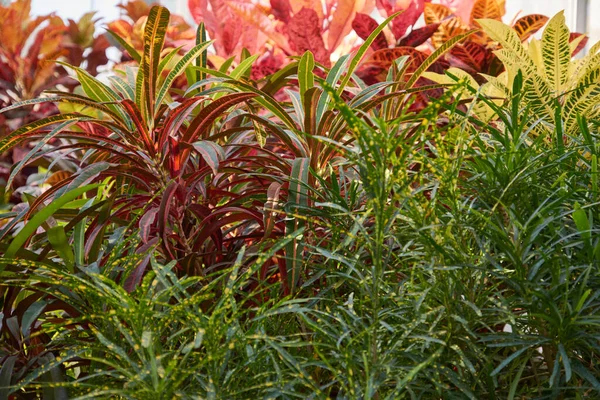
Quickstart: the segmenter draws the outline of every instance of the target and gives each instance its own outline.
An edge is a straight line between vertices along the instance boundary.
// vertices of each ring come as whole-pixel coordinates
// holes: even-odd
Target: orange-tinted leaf
[[[513,28],[517,33],[522,42],[523,41],[527,40],[530,36],[534,34],[545,25],[549,18],[543,15],[537,14],[530,14],[522,17],[517,20],[513,26]]]
[[[291,9],[293,14],[297,14],[304,8],[310,9],[315,11],[320,22],[322,22],[324,15],[323,8],[321,0],[290,0]]]
[[[333,14],[331,22],[328,31],[328,40],[327,44],[329,49],[333,51],[341,42],[347,34],[351,31],[354,18],[358,12],[369,12],[372,10],[365,9],[368,5],[368,0],[338,0],[337,8]]]
[[[472,11],[475,0],[438,0],[438,3],[449,8],[453,13],[463,21],[469,21],[470,16]]]
[[[426,3],[424,7],[424,19],[426,24],[433,24],[440,23],[445,20],[451,17],[455,16],[452,10],[444,5],[438,4]]]
[[[303,8],[293,16],[288,25],[288,31],[291,48],[298,53],[303,53],[310,50],[316,60],[326,65],[330,64],[329,53],[325,47],[322,35],[320,21],[316,11],[308,8]]]
[[[422,44],[430,38],[436,32],[439,27],[439,23],[427,25],[421,28],[413,30],[405,37],[398,42],[398,46],[410,46],[414,47],[418,46]]]
[[[499,4],[497,0],[476,0],[473,6],[470,17],[470,21],[471,27],[475,25],[477,19],[490,19],[501,20],[503,13]]]
[[[361,13],[357,13],[352,23],[352,27],[361,39],[366,40],[371,33],[377,28],[378,24],[373,18],[366,14]],[[383,49],[388,47],[388,43],[383,33],[380,33],[372,44],[371,47],[375,50]]]
[[[455,45],[449,52],[449,58],[452,64],[465,69],[469,69],[474,70],[471,72],[484,72],[484,69],[489,59],[490,52],[482,45],[472,42],[466,42],[466,43]]]
[[[131,0],[123,4],[117,6],[125,11],[126,15],[134,22],[138,20],[143,17],[148,15],[152,6],[159,5],[155,3],[150,4],[143,0]]]
[[[52,186],[68,178],[73,174],[67,171],[57,171],[51,175],[46,179],[45,183],[50,185]]]
[[[439,28],[433,35],[431,39],[434,46],[438,48],[446,42],[452,38],[466,32],[470,29],[462,23],[460,19],[456,17],[452,17],[441,22]]]
[[[586,35],[578,44],[572,54],[573,57],[583,50],[587,44],[590,37]],[[569,41],[571,42],[582,35],[584,35],[583,34],[576,32],[571,32],[570,35],[570,39]]]
[[[409,58],[406,70],[406,74],[412,74],[424,61],[428,56],[412,47],[397,47],[395,48],[377,50],[365,61],[357,73],[359,77],[368,83],[372,83],[385,80],[388,71],[394,61],[403,56],[408,56]]]

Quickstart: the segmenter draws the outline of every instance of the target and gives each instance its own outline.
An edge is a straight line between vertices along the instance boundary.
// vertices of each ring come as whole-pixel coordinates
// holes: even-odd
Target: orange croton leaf
[[[368,14],[374,9],[374,3],[370,0],[338,0],[337,5],[332,17],[328,32],[328,39],[327,44],[329,49],[332,50],[336,48],[348,34],[352,29],[353,20],[358,13],[364,13]]]
[[[474,27],[476,19],[491,19],[500,20],[504,14],[497,0],[476,0],[473,6],[470,17],[469,23]]]
[[[537,14],[530,14],[532,15],[527,15],[520,18],[514,23],[513,28],[517,33],[522,42],[527,40],[530,36],[534,34],[545,25],[549,18],[543,15]]]

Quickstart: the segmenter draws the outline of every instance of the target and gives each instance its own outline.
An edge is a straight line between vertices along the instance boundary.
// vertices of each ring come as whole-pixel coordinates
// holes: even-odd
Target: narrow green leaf
[[[14,238],[7,250],[5,256],[7,258],[11,258],[15,256],[17,252],[29,238],[37,229],[43,223],[56,212],[71,201],[88,191],[92,190],[101,186],[98,183],[93,185],[88,185],[68,192],[57,198],[47,206],[35,214]],[[0,263],[0,273],[5,269],[5,265]]]
[[[515,352],[505,359],[492,371],[491,376],[495,376],[496,375],[504,368],[510,363],[526,351],[529,350],[529,347],[523,347]]]
[[[213,42],[207,42],[194,47],[192,50],[191,50],[183,57],[181,59],[169,73],[163,84],[158,92],[155,105],[159,106],[162,103],[164,99],[176,78],[182,73],[189,64],[193,62],[196,56],[204,51]]]
[[[123,47],[132,58],[135,61],[139,64],[141,61],[142,57],[137,50],[130,45],[116,33],[109,29],[105,30],[111,37],[113,39],[118,42],[121,47]]]
[[[365,55],[367,51],[376,38],[391,21],[402,13],[404,12],[404,9],[391,15],[382,22],[368,37],[365,41],[360,47],[355,55],[352,59],[350,63],[349,67],[337,90],[337,94],[341,95],[351,78],[354,72]]]
[[[407,82],[405,86],[407,88],[412,88],[424,72],[432,65],[443,55],[453,47],[457,44],[476,32],[478,31],[475,29],[466,32],[462,34],[457,35],[453,37],[447,41],[430,55],[427,58],[415,71]]]
[[[51,228],[47,232],[48,240],[54,249],[57,253],[62,259],[70,273],[74,273],[74,254],[72,249],[70,245],[63,226],[56,226]]]

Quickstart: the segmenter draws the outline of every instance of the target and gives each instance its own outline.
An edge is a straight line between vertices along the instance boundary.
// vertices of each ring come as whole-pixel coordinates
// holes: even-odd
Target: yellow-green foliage
[[[472,82],[474,87],[484,95],[496,98],[510,98],[513,85],[513,81],[519,70],[523,76],[526,103],[547,123],[554,124],[555,120],[556,101],[560,104],[565,133],[572,134],[578,129],[577,115],[588,118],[598,117],[600,110],[596,100],[600,94],[600,43],[594,45],[586,56],[580,59],[573,59],[571,55],[584,36],[581,36],[570,42],[570,32],[565,22],[564,12],[559,12],[548,23],[540,39],[533,39],[528,43],[522,43],[514,29],[497,20],[483,19],[477,21],[488,36],[503,47],[495,52],[507,70],[497,77],[486,76],[488,82],[480,87]],[[487,121],[493,114],[487,106],[479,105],[473,109],[480,118]],[[447,79],[437,74],[428,73],[427,77],[436,81],[447,83]]]

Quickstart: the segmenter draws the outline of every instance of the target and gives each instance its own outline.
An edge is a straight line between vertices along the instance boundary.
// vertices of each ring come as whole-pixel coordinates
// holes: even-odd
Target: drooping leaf
[[[148,243],[151,227],[154,223],[156,216],[158,212],[158,207],[153,207],[146,211],[139,221],[140,237],[143,243]]]
[[[202,140],[202,141],[193,142],[193,146],[196,151],[198,151],[207,164],[212,170],[215,175],[218,173],[219,166],[221,161],[225,159],[225,153],[221,146],[211,141]]]
[[[72,201],[86,192],[99,187],[100,185],[97,184],[93,185],[89,185],[74,189],[57,198],[48,205],[34,215],[14,238],[6,251],[5,257],[10,258],[14,257],[18,251],[26,242],[29,238],[37,229],[40,226],[57,211],[65,205]],[[5,269],[6,265],[0,264],[0,273]]]
[[[264,207],[264,237],[266,238],[270,236],[275,226],[276,219],[279,214],[277,211],[281,206],[279,203],[279,199],[282,186],[282,184],[278,182],[272,182],[267,191],[267,200]]]
[[[229,108],[244,101],[248,100],[257,96],[255,93],[234,93],[222,97],[214,101],[200,111],[190,124],[183,138],[183,142],[192,142],[203,137],[204,133],[208,132],[214,121],[224,113]]]

